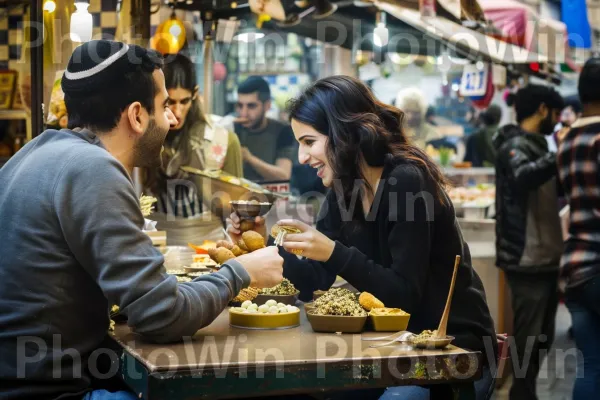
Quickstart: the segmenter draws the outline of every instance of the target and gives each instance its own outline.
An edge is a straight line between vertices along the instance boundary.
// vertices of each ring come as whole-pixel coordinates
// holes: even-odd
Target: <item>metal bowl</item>
[[[246,219],[254,220],[255,217],[259,216],[263,216],[267,214],[272,206],[272,203],[265,202],[261,203],[260,202],[252,203],[248,202],[244,200],[238,200],[236,201],[230,201],[229,203],[233,209],[241,218]]]
[[[299,291],[294,294],[288,295],[279,295],[259,294],[253,301],[258,304],[265,304],[269,300],[274,300],[278,302],[278,303],[282,303],[288,305],[295,305],[298,299]]]
[[[230,325],[238,328],[253,329],[286,329],[296,327],[300,325],[300,311],[280,314],[242,313],[233,309],[229,309]]]
[[[228,217],[232,212],[232,206],[229,202],[243,200],[248,201],[255,200],[261,203],[270,203],[267,213],[276,199],[282,197],[265,189],[261,186],[255,183],[245,179],[221,174],[211,171],[205,171],[187,166],[185,166],[180,169],[187,173],[187,180],[196,190],[201,196],[204,206],[209,209],[216,215],[222,218]]]

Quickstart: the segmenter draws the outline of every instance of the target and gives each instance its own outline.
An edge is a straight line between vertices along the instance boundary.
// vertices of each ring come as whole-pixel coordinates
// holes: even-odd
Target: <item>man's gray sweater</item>
[[[80,398],[90,387],[91,376],[87,368],[90,356],[100,345],[109,330],[109,306],[118,305],[133,330],[148,339],[159,342],[176,341],[211,323],[241,289],[249,285],[250,277],[237,261],[228,262],[219,272],[198,278],[189,283],[178,284],[175,277],[166,274],[161,253],[154,248],[148,236],[141,230],[144,220],[130,176],[122,164],[105,149],[98,138],[90,131],[48,130],[29,143],[0,170],[0,399],[49,399],[73,395]],[[81,357],[82,367],[74,367],[73,356],[62,353],[71,348]]]

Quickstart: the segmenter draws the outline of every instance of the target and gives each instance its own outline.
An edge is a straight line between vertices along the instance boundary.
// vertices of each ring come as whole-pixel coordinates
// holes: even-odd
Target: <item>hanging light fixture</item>
[[[314,0],[314,5],[316,10],[312,15],[314,19],[322,19],[327,17],[334,13],[338,8],[337,4],[333,4],[327,0]]]
[[[92,15],[88,12],[89,2],[86,0],[76,0],[75,3],[76,11],[71,15],[70,30],[70,39],[74,42],[83,43],[91,40],[93,29],[93,22]]]
[[[378,11],[376,15],[376,26],[374,30],[373,37],[373,44],[378,47],[383,47],[387,45],[389,40],[389,32],[386,26],[386,16],[385,12]]]
[[[151,39],[150,44],[152,48],[163,54],[177,54],[183,47],[186,40],[186,31],[183,23],[176,15],[174,9],[169,19],[163,22],[157,27],[155,35]]]
[[[56,8],[56,4],[55,1],[51,0],[46,0],[43,5],[43,10],[48,12],[50,13],[54,12]]]

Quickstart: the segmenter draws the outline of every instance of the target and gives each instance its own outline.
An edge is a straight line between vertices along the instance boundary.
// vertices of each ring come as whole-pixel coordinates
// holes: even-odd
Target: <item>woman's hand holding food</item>
[[[250,286],[257,288],[271,288],[282,282],[283,278],[283,259],[279,254],[277,247],[269,246],[235,258],[246,270],[250,276],[251,280]]]
[[[314,228],[298,220],[280,220],[276,225],[300,229],[301,233],[287,233],[284,238],[283,246],[287,251],[302,250],[302,255],[310,259],[323,262],[328,261],[332,254],[336,243]]]
[[[262,217],[256,217],[254,221],[242,220],[237,213],[233,212],[227,220],[227,231],[230,236],[235,243],[238,243],[242,237],[242,233],[250,229],[258,232],[267,241],[265,219]]]

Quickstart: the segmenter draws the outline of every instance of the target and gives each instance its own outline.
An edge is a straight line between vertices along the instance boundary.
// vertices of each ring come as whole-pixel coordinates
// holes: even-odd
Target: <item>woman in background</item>
[[[223,238],[221,220],[204,207],[201,188],[196,188],[188,178],[188,174],[179,169],[183,166],[189,166],[201,170],[217,170],[238,177],[242,176],[242,160],[240,142],[235,134],[215,124],[202,111],[193,61],[181,54],[176,54],[164,67],[165,82],[169,95],[169,107],[177,119],[177,125],[170,130],[165,141],[162,157],[162,168],[148,172],[144,187],[145,192],[154,196],[158,199],[156,211],[150,218],[158,222],[157,229],[167,231],[168,245],[184,245],[190,242],[200,243],[208,238],[214,240]]]

